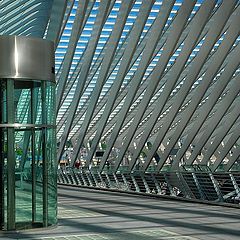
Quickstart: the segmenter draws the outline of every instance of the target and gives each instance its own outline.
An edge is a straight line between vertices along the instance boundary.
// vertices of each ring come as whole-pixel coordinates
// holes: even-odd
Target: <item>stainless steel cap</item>
[[[38,80],[55,81],[54,64],[54,46],[53,42],[41,39],[25,37],[21,36],[0,36],[0,78],[10,78],[19,79]]]

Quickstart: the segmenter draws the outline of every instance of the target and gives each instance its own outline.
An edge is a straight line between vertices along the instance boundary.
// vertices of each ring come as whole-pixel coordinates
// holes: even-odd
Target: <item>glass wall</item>
[[[25,229],[35,227],[46,227],[57,223],[57,192],[56,167],[57,169],[56,154],[55,125],[55,83],[44,81],[28,81],[8,79],[2,79],[0,82],[1,86],[0,95],[0,159],[1,186],[0,215],[1,229],[13,230],[14,229]]]

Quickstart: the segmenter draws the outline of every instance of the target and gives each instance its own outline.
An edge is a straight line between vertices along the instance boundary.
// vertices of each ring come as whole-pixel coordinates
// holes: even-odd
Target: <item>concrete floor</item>
[[[162,199],[157,199],[141,196],[132,195],[91,190],[88,189],[59,186],[59,222],[58,227],[46,230],[47,229],[22,231],[17,233],[0,233],[0,240],[15,239],[34,239],[57,240],[70,240],[74,239],[87,240],[104,240],[108,239],[125,240],[146,240],[171,239],[188,240],[201,239],[205,240],[216,239],[228,240],[233,239],[240,240],[240,209],[229,208],[225,207],[208,205]]]

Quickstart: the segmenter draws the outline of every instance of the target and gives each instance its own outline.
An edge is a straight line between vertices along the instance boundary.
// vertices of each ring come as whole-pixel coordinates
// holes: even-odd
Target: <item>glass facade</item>
[[[1,217],[0,221],[2,230],[24,229],[36,227],[46,227],[57,223],[57,198],[56,171],[57,166],[56,157],[55,124],[55,83],[44,81],[30,81],[15,79],[1,79],[0,104],[0,154],[1,190],[1,201],[0,205]]]

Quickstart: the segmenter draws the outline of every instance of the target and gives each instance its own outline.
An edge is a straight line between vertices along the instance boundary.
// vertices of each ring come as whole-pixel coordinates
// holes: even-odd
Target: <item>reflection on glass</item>
[[[5,229],[9,230],[48,226],[57,223],[57,192],[56,167],[57,169],[56,154],[55,125],[55,84],[44,81],[24,81],[8,79],[6,80],[0,80],[0,124],[10,124],[6,126],[0,126],[0,173],[2,177],[0,184],[1,197],[0,202],[0,219],[1,229]],[[14,173],[8,173],[11,166]],[[9,180],[13,181],[13,188],[10,184]],[[10,125],[17,122],[17,126]],[[47,170],[47,174],[43,173]]]

